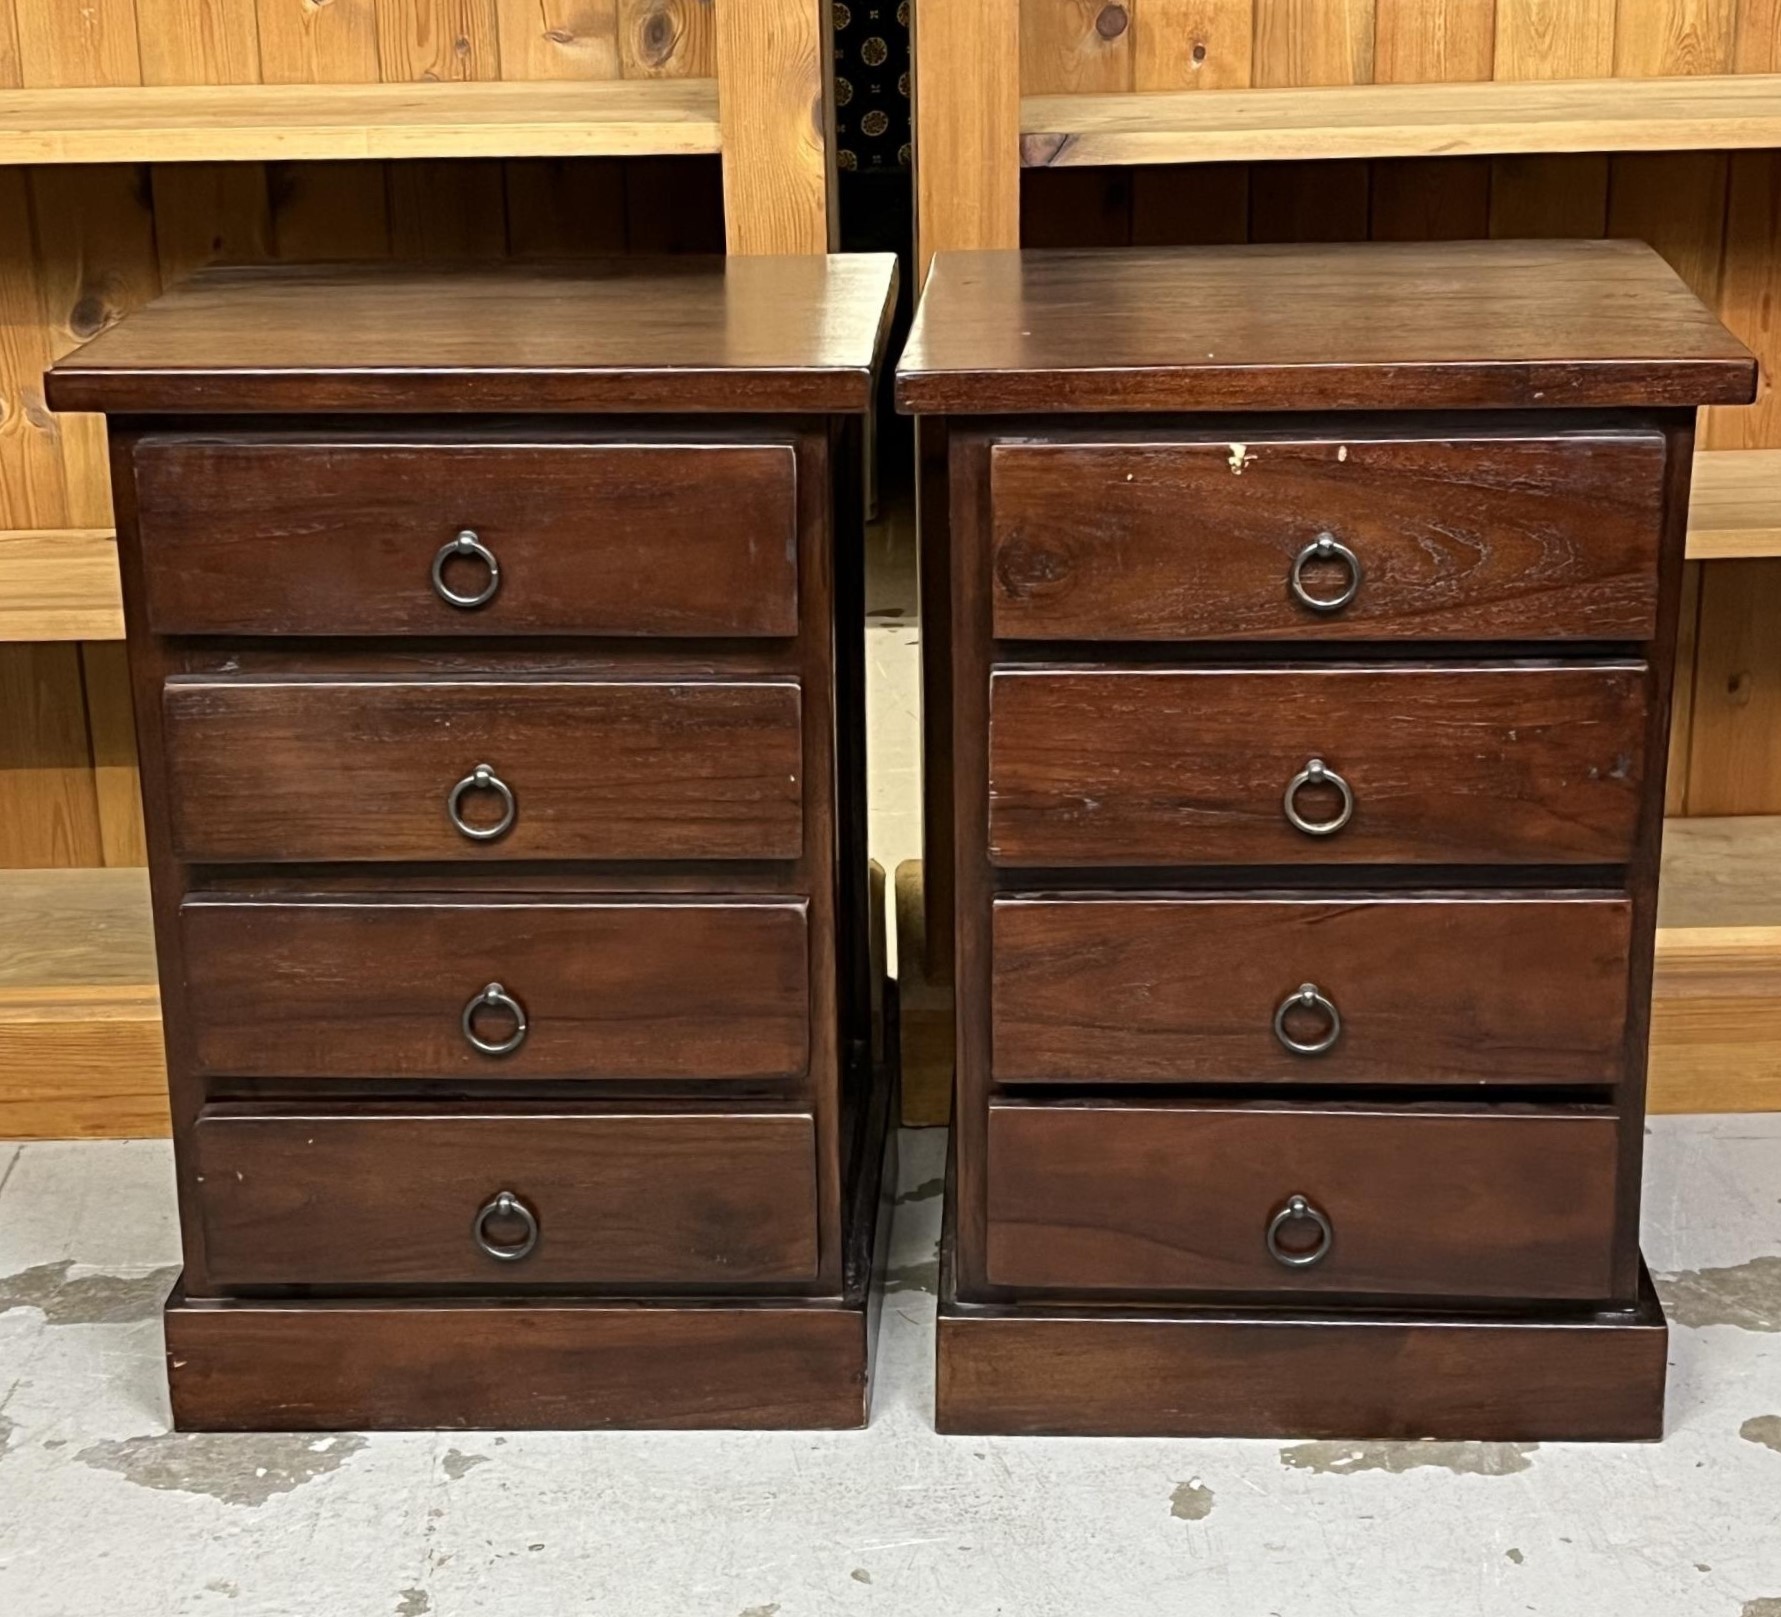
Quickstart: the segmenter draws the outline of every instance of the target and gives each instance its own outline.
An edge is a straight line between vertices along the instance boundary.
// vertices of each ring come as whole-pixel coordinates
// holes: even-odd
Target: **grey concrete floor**
[[[1076,1617],[1105,1613],[1309,1614],[1634,1613],[1781,1617],[1781,1116],[1654,1120],[1648,1170],[1647,1252],[1673,1316],[1669,1435],[1661,1445],[1376,1444],[938,1438],[930,1423],[933,1293],[943,1135],[907,1135],[871,1428],[838,1434],[169,1435],[156,1311],[176,1257],[170,1160],[163,1142],[0,1145],[0,1615],[11,1617],[134,1617],[210,1612],[235,1617],[581,1617],[804,1617],[872,1613]]]

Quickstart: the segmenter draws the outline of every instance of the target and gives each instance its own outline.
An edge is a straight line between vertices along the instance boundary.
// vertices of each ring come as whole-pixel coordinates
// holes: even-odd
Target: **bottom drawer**
[[[1530,1299],[1600,1299],[1610,1297],[1618,1132],[1615,1117],[1603,1111],[1500,1108],[1380,1109],[1352,1106],[1038,1106],[992,1105],[989,1118],[987,1280],[997,1286],[1072,1292],[1303,1292]]]
[[[212,1111],[201,1116],[194,1129],[195,1167],[209,1280],[216,1286],[571,1285],[732,1285],[810,1280],[817,1266],[814,1124],[806,1113],[624,1114],[515,1113],[431,1116],[368,1112]]]

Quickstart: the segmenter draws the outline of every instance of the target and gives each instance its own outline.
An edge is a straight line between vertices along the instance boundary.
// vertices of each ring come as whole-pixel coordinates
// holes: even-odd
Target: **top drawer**
[[[155,632],[322,635],[503,634],[790,636],[797,632],[796,454],[789,444],[754,445],[311,441],[149,437],[136,448],[134,466],[148,623]]]
[[[1272,439],[1248,443],[1148,439],[1115,443],[1001,443],[990,451],[993,628],[999,638],[1161,641],[1218,639],[1641,640],[1654,634],[1665,455],[1661,433],[1634,430],[1535,437],[1502,436]]]

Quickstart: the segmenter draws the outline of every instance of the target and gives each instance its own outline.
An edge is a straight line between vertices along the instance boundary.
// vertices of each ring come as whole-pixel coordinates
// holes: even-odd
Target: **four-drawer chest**
[[[108,415],[172,1095],[185,1267],[165,1318],[174,1415],[181,1427],[856,1425],[865,1420],[870,1285],[891,1082],[874,1050],[870,892],[864,840],[862,438],[895,291],[890,256],[627,260],[565,267],[243,269],[202,273],[69,358],[48,379],[53,407]]]
[[[899,370],[898,405],[918,420],[923,597],[927,939],[953,973],[957,1074],[938,1343],[937,1421],[942,1431],[1500,1438],[1637,1437],[1661,1432],[1666,1330],[1639,1255],[1639,1194],[1655,895],[1695,407],[1751,399],[1754,363],[1652,251],[1634,242],[1557,242],[938,254]]]

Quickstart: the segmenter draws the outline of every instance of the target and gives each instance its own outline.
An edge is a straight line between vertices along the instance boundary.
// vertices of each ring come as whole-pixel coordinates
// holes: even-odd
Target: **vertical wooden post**
[[[1020,0],[929,0],[916,8],[913,43],[917,252],[920,280],[924,280],[934,251],[1019,247],[1020,115]]]
[[[726,244],[732,254],[817,253],[831,251],[839,244],[835,196],[832,8],[830,0],[715,0]]]

